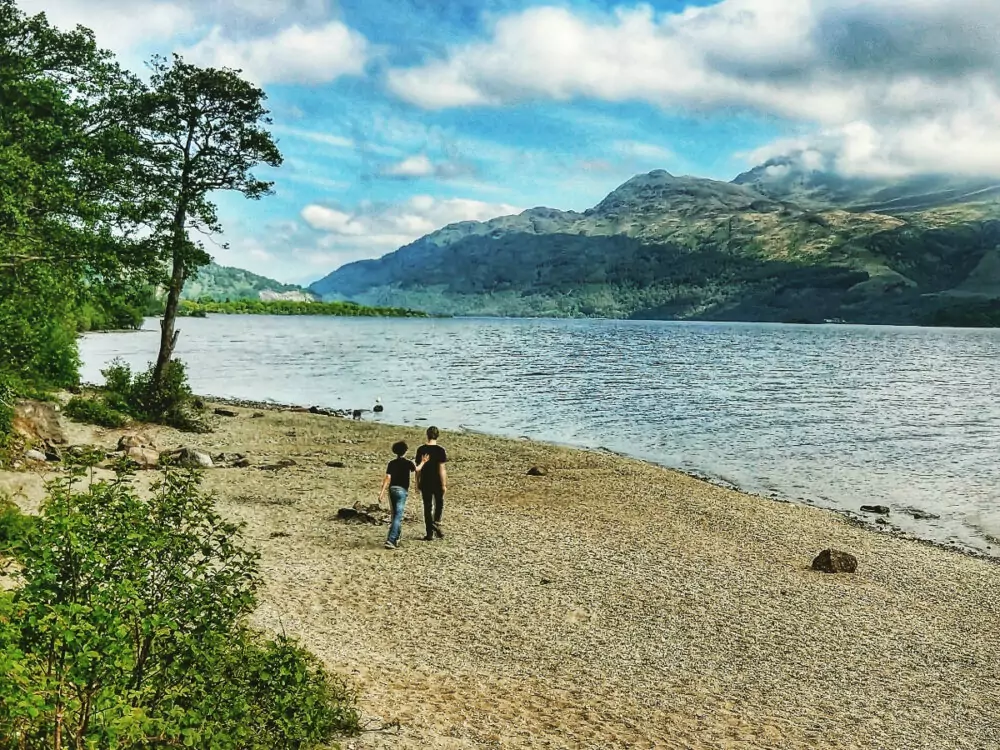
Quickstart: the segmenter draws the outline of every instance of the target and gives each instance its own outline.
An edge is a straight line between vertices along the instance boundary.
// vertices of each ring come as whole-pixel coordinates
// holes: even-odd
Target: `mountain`
[[[216,301],[243,299],[306,301],[312,301],[315,297],[300,286],[286,284],[237,268],[217,265],[213,262],[199,270],[196,277],[187,282],[182,293],[182,299],[198,300],[206,298]]]
[[[1000,312],[1000,189],[990,181],[932,177],[895,181],[845,178],[776,159],[727,182],[675,175],[659,170],[631,178],[594,207],[582,213],[540,207],[485,222],[464,222],[448,226],[381,258],[346,265],[308,288],[325,299],[349,299],[367,304],[392,304],[451,314],[804,321],[832,319],[861,322],[912,323],[962,321],[962,315]]]

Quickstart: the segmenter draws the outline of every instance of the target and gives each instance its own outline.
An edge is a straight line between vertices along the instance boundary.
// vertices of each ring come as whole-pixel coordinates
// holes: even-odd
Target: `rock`
[[[939,515],[915,508],[903,508],[902,512],[909,515],[915,519],[920,520],[938,520],[942,517]]]
[[[528,470],[527,474],[530,476],[543,477],[548,475],[548,471],[545,467],[535,466]]]
[[[382,525],[387,522],[383,515],[377,516],[367,510],[361,509],[358,507],[342,508],[337,511],[336,519],[340,521],[355,523],[362,523],[374,525]],[[377,511],[379,506],[374,506]]]
[[[132,433],[127,433],[120,438],[117,445],[117,451],[127,452],[133,448],[143,448],[155,450],[156,446],[153,440],[147,433],[141,432],[134,432]]]
[[[150,448],[136,446],[128,449],[125,455],[140,468],[145,469],[151,469],[156,468],[159,464],[159,452]]]
[[[234,418],[239,416],[238,412],[229,409],[221,408],[217,408],[213,411],[216,415],[225,417]]]
[[[45,454],[37,450],[28,450],[25,454],[25,459],[30,461],[41,462],[46,462],[46,458]]]
[[[233,463],[233,468],[248,468],[251,466],[251,462],[248,458],[244,457],[244,458],[239,459]]]
[[[167,458],[171,464],[184,468],[199,469],[213,468],[214,464],[211,457],[207,454],[188,447],[185,447],[167,454]]]
[[[826,549],[819,554],[813,561],[811,566],[813,570],[829,573],[852,573],[856,572],[858,563],[856,558],[849,553],[833,549]]]
[[[253,419],[257,419],[264,418],[265,414],[261,412],[256,412],[251,415],[252,420]]]
[[[38,442],[50,445],[65,445],[67,441],[60,425],[57,411],[54,405],[38,401],[26,401],[16,404],[13,422],[13,431],[30,442]]]
[[[281,468],[286,468],[296,466],[297,462],[295,460],[288,458],[283,458],[278,461],[275,465]]]
[[[890,515],[890,508],[882,505],[862,505],[860,509],[863,512],[881,515]]]
[[[338,461],[326,461],[326,466],[333,468],[347,468],[345,463]]]

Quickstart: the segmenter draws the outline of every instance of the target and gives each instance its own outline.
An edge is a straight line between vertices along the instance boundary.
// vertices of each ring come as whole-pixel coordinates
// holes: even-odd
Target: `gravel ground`
[[[246,452],[260,465],[291,457],[298,465],[276,471],[219,468],[205,475],[225,514],[247,522],[246,536],[262,550],[266,582],[257,624],[297,635],[332,667],[352,677],[361,689],[364,714],[374,724],[400,722],[399,731],[371,732],[345,743],[346,748],[843,748],[996,750],[1000,743],[1000,565],[858,528],[834,513],[742,495],[680,474],[619,457],[475,435],[443,434],[451,461],[443,540],[425,544],[421,522],[405,524],[402,550],[383,550],[386,528],[344,524],[334,519],[338,507],[374,502],[392,441],[405,437],[414,448],[422,436],[414,430],[298,413],[267,411],[262,419],[241,408],[239,418],[221,420],[216,433],[190,438],[160,430],[161,448],[184,441],[214,452]],[[855,575],[825,575],[808,570],[813,555],[830,546],[855,553],[860,567]],[[420,519],[420,499],[411,494],[408,511]],[[547,477],[526,476],[532,465],[546,466]]]

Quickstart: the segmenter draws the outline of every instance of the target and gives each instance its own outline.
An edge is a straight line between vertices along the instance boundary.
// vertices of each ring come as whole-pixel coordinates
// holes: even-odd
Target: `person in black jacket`
[[[439,432],[437,427],[432,426],[427,429],[427,443],[418,448],[415,458],[418,486],[422,494],[426,532],[424,541],[432,541],[436,535],[439,539],[445,537],[441,528],[441,521],[447,484],[447,472],[446,468],[447,454],[444,448],[437,443]]]
[[[402,519],[404,514],[410,481],[410,475],[416,471],[415,463],[404,457],[409,447],[405,442],[399,441],[392,445],[392,450],[396,457],[388,463],[379,498],[379,504],[381,504],[388,490],[391,515],[391,521],[385,548],[393,550],[398,549],[400,541]]]

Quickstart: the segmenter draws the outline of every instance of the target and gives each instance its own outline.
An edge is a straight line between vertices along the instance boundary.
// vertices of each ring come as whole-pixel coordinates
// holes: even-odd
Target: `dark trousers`
[[[434,528],[435,524],[440,523],[444,505],[444,491],[436,487],[421,487],[424,511],[424,517],[427,536],[433,536]]]

